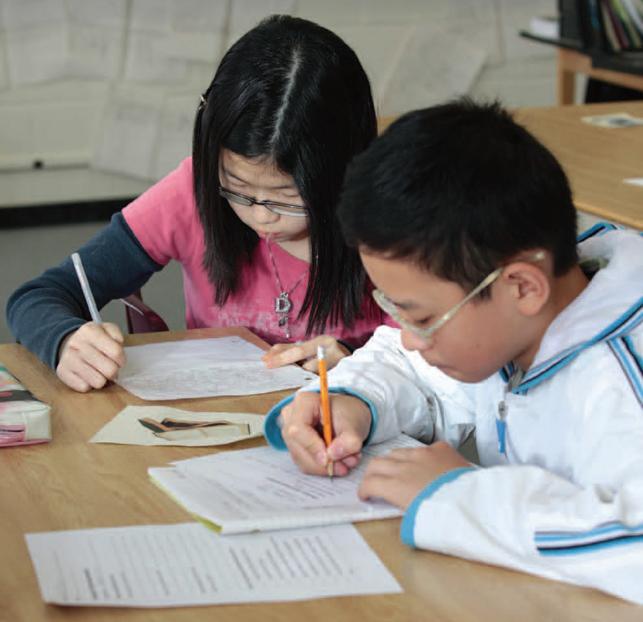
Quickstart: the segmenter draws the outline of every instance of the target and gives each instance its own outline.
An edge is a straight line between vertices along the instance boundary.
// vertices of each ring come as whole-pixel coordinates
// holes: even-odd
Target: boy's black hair
[[[224,56],[197,112],[193,138],[193,167],[195,196],[205,236],[204,266],[215,289],[215,302],[222,306],[230,294],[236,291],[241,267],[251,261],[258,239],[256,233],[241,221],[218,192],[219,150],[226,148],[245,157],[266,157],[282,171],[292,176],[302,198],[309,209],[311,256],[308,287],[299,317],[309,309],[307,332],[323,332],[327,323],[352,325],[363,306],[367,280],[356,250],[347,246],[340,234],[336,211],[346,166],[353,156],[362,151],[376,135],[376,120],[369,81],[354,51],[334,33],[309,21],[288,16],[271,16],[240,38]]]
[[[576,263],[576,215],[567,178],[554,156],[524,128],[516,123],[498,103],[479,104],[465,97],[445,104],[409,113],[399,119],[349,166],[338,212],[343,232],[349,244],[398,259],[407,258],[440,277],[454,282],[466,289],[473,287],[504,262],[521,251],[543,247],[552,253],[555,275],[563,274]]]

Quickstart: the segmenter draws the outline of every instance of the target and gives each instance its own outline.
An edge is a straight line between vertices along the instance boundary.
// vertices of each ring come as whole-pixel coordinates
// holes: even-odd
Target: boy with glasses
[[[405,432],[429,443],[428,447],[398,450],[369,464],[360,488],[361,497],[380,497],[406,510],[400,535],[407,544],[597,588],[643,605],[643,383],[641,351],[643,332],[643,241],[639,235],[600,224],[575,241],[576,216],[566,176],[552,154],[496,104],[482,106],[466,99],[404,115],[350,165],[338,214],[348,243],[356,247],[375,288],[374,299],[402,328],[380,327],[368,343],[329,374],[335,440],[327,450],[318,432],[319,400],[314,384],[274,407],[266,423],[266,436],[273,445],[288,449],[303,471],[323,475],[328,459],[334,462],[335,475],[344,475],[359,463],[361,447]],[[474,432],[482,469],[467,462],[455,449]]]

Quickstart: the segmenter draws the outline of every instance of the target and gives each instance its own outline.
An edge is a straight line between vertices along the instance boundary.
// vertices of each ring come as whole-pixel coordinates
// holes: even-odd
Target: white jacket
[[[381,326],[364,347],[343,361],[328,375],[331,386],[361,396],[375,413],[371,442],[379,442],[404,432],[427,442],[445,440],[457,447],[474,431],[482,468],[460,469],[445,474],[422,491],[409,507],[402,522],[401,535],[407,544],[600,589],[643,605],[643,381],[641,353],[643,342],[643,238],[632,232],[609,231],[597,226],[579,245],[581,260],[599,256],[610,262],[594,276],[585,290],[550,324],[533,363],[519,385],[508,391],[506,369],[478,384],[465,384],[450,378],[401,345],[399,330]],[[274,445],[282,444],[276,423],[281,404],[270,414],[265,434]],[[504,401],[504,416],[498,414]]]

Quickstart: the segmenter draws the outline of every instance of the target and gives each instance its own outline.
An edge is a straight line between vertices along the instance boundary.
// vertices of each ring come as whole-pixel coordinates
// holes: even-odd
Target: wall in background
[[[154,181],[168,172],[190,151],[191,125],[200,94],[207,86],[225,49],[264,16],[278,12],[304,16],[334,30],[353,46],[371,78],[379,115],[389,115],[432,104],[464,92],[483,97],[499,97],[509,106],[554,104],[554,49],[518,38],[518,29],[527,26],[532,15],[555,14],[556,0],[314,0],[0,0],[0,170],[32,166],[36,161],[46,165],[85,165]]]
[[[555,53],[551,47],[526,41],[516,34],[536,15],[555,14],[555,0],[205,0],[0,0],[0,206],[3,202],[3,169],[30,166],[35,158],[50,164],[77,163],[109,168],[150,181],[176,165],[189,151],[192,118],[201,92],[207,87],[224,48],[266,15],[281,11],[304,16],[337,31],[355,48],[371,79],[380,114],[394,114],[464,92],[487,98],[499,97],[509,107],[555,105]],[[87,240],[103,224],[72,224],[52,227],[0,230],[0,343],[12,340],[4,319],[5,300],[19,284],[57,263]],[[184,308],[179,266],[170,264],[144,288],[145,298],[174,328],[183,327]],[[104,312],[105,319],[125,324],[121,304],[112,302]],[[118,126],[135,127],[130,136],[118,131]],[[61,182],[56,197],[64,197],[66,182]]]

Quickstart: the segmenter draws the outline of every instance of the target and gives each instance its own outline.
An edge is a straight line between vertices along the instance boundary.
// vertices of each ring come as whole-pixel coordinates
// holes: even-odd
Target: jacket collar
[[[581,236],[578,249],[581,266],[590,260],[606,266],[596,272],[583,292],[555,318],[546,331],[532,365],[519,383],[511,391],[515,393],[523,393],[547,379],[571,362],[584,350],[598,343],[615,339],[632,331],[643,319],[643,300],[641,283],[643,272],[643,239],[633,231],[617,230],[614,226],[600,223]],[[510,363],[499,372],[506,382],[516,370]]]

